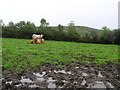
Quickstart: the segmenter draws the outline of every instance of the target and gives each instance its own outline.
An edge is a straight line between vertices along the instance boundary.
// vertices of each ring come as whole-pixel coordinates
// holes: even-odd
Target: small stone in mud
[[[72,74],[72,72],[70,71],[68,71],[67,74]]]
[[[55,69],[54,72],[56,75],[58,73]]]
[[[66,74],[65,70],[59,70],[58,73],[61,73]]]
[[[11,85],[13,81],[7,81],[6,84],[10,84]]]
[[[86,84],[86,80],[83,80],[81,84],[81,85],[85,85]]]
[[[103,77],[102,75],[99,70],[98,77],[104,78]]]
[[[65,83],[69,83],[69,82],[65,80],[61,80]]]
[[[88,74],[86,73],[82,73],[82,76],[88,76]]]
[[[47,71],[50,73],[51,71],[52,70]]]
[[[75,67],[77,69],[80,67]]]

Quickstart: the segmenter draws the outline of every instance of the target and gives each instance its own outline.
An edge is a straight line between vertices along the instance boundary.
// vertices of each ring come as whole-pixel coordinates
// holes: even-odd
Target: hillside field
[[[110,62],[119,64],[118,57],[118,45],[103,44],[99,44],[81,43],[70,42],[56,41],[51,41],[45,40],[45,44],[30,44],[30,39],[17,39],[3,38],[2,41],[2,60],[3,70],[21,71],[32,68],[37,68],[37,66],[39,66],[45,63],[51,63],[57,65],[58,67],[61,66],[62,63],[67,64],[71,62],[80,61],[80,60],[86,63],[95,63],[99,65],[100,64],[104,64]]]

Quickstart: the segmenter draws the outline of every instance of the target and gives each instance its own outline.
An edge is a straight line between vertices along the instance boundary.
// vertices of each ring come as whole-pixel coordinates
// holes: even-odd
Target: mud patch
[[[98,66],[94,64],[85,64],[81,62],[78,62],[67,65],[64,65],[64,67],[59,69],[54,66],[55,65],[50,64],[46,64],[39,68],[39,69],[21,73],[22,74],[16,74],[12,72],[7,71],[3,71],[3,76],[1,80],[2,80],[2,88],[3,90],[7,90],[8,88],[11,90],[17,89],[21,89],[46,88],[120,88],[120,83],[119,79],[118,68],[120,65],[110,64],[109,64]],[[110,68],[111,67],[113,68]]]

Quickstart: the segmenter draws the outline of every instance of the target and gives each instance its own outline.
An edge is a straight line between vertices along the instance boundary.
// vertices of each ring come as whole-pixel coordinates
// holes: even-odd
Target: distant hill
[[[93,31],[97,31],[95,32],[99,33],[102,31],[99,29],[97,29],[85,26],[75,26],[76,29],[78,33],[89,33]],[[58,30],[57,26],[49,26],[52,28],[56,30]],[[68,30],[68,26],[63,26],[64,28],[64,30]]]

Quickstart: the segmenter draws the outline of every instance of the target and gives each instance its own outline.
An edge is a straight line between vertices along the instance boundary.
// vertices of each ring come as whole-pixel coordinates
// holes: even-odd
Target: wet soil
[[[62,66],[64,67],[58,68],[54,65],[47,63],[49,64],[45,64],[41,67],[37,67],[39,68],[35,70],[31,70],[17,74],[10,71],[7,71],[3,70],[3,75],[1,79],[0,79],[2,82],[2,90],[29,90],[34,89],[36,90],[42,88],[57,88],[55,89],[64,88],[117,88],[115,89],[120,88],[120,80],[119,69],[120,65],[114,64],[109,63],[109,64],[102,65],[98,66],[95,64],[86,64],[81,62],[78,62],[74,63],[68,64]]]

